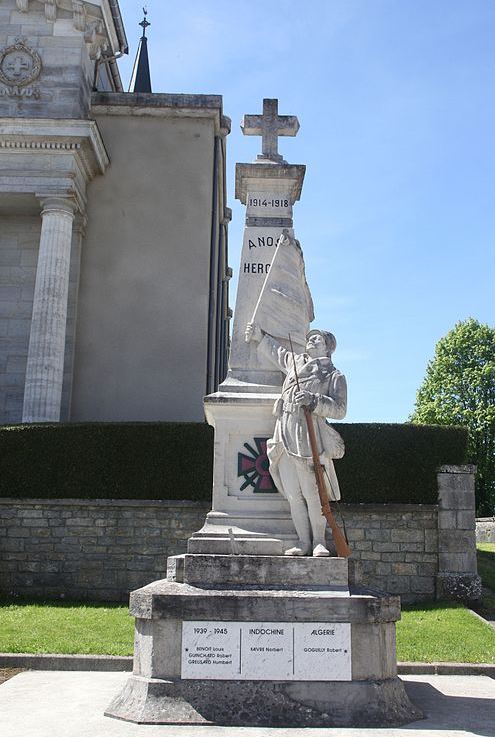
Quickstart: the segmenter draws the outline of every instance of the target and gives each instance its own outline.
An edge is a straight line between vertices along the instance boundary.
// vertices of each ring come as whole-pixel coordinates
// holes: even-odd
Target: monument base
[[[412,705],[399,678],[373,681],[353,681],[349,683],[327,682],[296,683],[256,681],[187,681],[154,679],[131,676],[122,691],[112,702],[105,715],[140,724],[211,724],[229,726],[326,727],[366,727],[397,726],[423,717],[422,713]]]
[[[135,634],[134,671],[120,694],[110,704],[105,715],[138,723],[163,724],[212,724],[238,726],[391,726],[422,718],[420,711],[411,703],[397,674],[395,646],[395,623],[400,617],[399,598],[379,592],[348,586],[348,560],[341,558],[326,558],[237,555],[186,555],[168,558],[168,577],[131,593],[130,612],[136,617]]]

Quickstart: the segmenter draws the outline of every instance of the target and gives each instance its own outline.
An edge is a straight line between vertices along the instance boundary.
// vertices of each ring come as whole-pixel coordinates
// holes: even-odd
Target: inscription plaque
[[[340,681],[351,680],[351,627],[349,623],[320,623],[189,621],[182,624],[182,654],[181,675],[183,679]]]

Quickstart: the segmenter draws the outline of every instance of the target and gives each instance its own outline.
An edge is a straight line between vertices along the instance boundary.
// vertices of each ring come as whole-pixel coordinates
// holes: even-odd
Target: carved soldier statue
[[[344,454],[344,442],[340,435],[326,422],[327,418],[341,419],[345,416],[347,407],[347,390],[345,376],[334,367],[331,357],[336,347],[335,337],[331,333],[313,329],[307,334],[305,352],[294,355],[255,323],[249,323],[246,328],[246,340],[258,342],[258,352],[281,370],[286,376],[283,384],[281,397],[276,402],[274,412],[276,419],[274,434],[267,444],[271,475],[278,489],[289,501],[292,517],[298,538],[298,545],[286,551],[285,555],[298,555],[329,556],[325,541],[326,519],[322,514],[312,460],[312,453],[303,407],[309,408],[316,420],[314,424],[319,456],[324,470],[326,490],[330,500],[340,499],[340,491],[333,463],[333,458],[341,458]]]

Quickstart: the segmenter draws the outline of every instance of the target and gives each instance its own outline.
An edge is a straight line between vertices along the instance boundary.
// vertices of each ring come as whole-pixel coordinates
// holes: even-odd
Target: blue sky
[[[338,342],[334,363],[346,373],[349,386],[348,422],[401,422],[407,419],[437,341],[459,320],[472,316],[493,326],[495,301],[495,42],[495,2],[491,0],[339,0],[279,0],[147,0],[151,26],[148,30],[153,92],[223,94],[225,114],[232,118],[232,131],[227,140],[229,205],[234,211],[229,233],[230,264],[237,276],[245,209],[233,198],[235,162],[254,160],[262,139],[243,136],[239,126],[244,113],[261,113],[263,97],[279,97],[279,113],[297,115],[302,126],[296,138],[279,138],[279,150],[289,162],[308,166],[301,199],[294,208],[294,228],[304,250],[307,276],[317,312],[314,326],[334,331]],[[139,35],[143,4],[134,0],[119,0],[130,44],[130,56],[119,64],[124,84],[128,84]],[[234,280],[230,306],[236,303]]]

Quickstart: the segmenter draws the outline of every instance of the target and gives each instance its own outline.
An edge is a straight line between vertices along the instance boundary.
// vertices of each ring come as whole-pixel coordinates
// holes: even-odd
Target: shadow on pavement
[[[495,737],[495,699],[472,696],[459,696],[447,695],[427,682],[417,681],[403,681],[409,698],[423,710],[425,719],[403,726],[402,729],[415,730],[426,730],[431,729],[453,731],[458,732],[463,730],[484,737]]]

